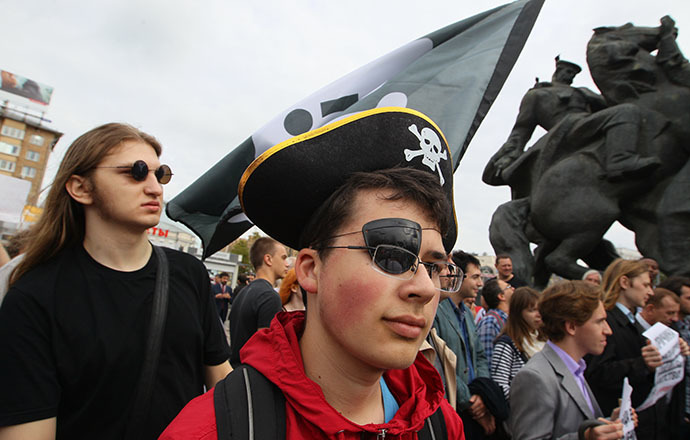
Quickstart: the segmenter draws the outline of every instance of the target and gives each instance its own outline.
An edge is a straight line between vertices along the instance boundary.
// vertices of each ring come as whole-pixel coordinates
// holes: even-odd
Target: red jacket
[[[286,437],[294,439],[317,439],[360,440],[362,431],[370,432],[373,438],[385,428],[385,439],[417,439],[416,432],[422,428],[425,420],[441,405],[450,439],[464,439],[462,421],[445,399],[441,379],[432,365],[420,353],[412,365],[404,370],[389,370],[384,375],[387,385],[401,407],[392,420],[384,424],[357,425],[340,415],[325,399],[320,387],[305,375],[298,342],[304,326],[304,312],[281,312],[272,322],[270,328],[259,331],[246,343],[241,352],[242,362],[253,366],[281,389],[286,397]],[[216,422],[213,401],[213,389],[193,400],[186,406],[161,435],[160,439],[217,439]]]

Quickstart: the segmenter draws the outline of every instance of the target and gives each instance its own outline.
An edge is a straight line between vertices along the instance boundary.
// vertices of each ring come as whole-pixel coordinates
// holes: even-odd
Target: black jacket
[[[615,307],[607,312],[607,321],[613,333],[607,337],[607,344],[602,354],[597,356],[590,355],[585,358],[587,363],[586,378],[604,414],[608,417],[614,408],[618,407],[618,400],[622,396],[623,378],[627,376],[633,389],[632,402],[633,407],[639,406],[646,398],[651,390],[654,380],[654,373],[648,369],[641,355],[641,349],[646,344],[646,340],[641,334],[635,324],[631,323],[621,310]]]
[[[638,325],[631,323],[622,311],[617,306],[607,312],[607,321],[613,333],[607,337],[607,344],[603,354],[596,356],[588,356],[586,360],[588,365],[585,376],[603,412],[608,417],[617,406],[622,394],[623,379],[627,376],[633,389],[632,402],[633,407],[639,406],[648,396],[654,384],[654,373],[649,370],[644,362],[641,351],[647,340],[642,335]],[[639,423],[636,431],[638,439],[669,439],[674,438],[669,431],[670,425],[679,425],[679,419],[670,415],[677,412],[671,410],[663,397],[652,407],[638,413]],[[677,401],[679,397],[675,396],[673,400]]]

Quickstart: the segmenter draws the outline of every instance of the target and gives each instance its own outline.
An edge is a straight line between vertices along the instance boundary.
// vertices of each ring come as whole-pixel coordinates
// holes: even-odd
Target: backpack
[[[499,313],[492,309],[492,310],[487,311],[485,315],[483,316],[493,316],[498,322],[501,328],[505,325],[505,321],[501,316]]]
[[[249,440],[284,440],[286,435],[285,408],[285,398],[280,389],[254,368],[243,363],[217,384],[214,390],[214,405],[218,435],[218,439]],[[426,420],[425,427],[417,433],[419,440],[447,440],[447,431],[441,407]]]

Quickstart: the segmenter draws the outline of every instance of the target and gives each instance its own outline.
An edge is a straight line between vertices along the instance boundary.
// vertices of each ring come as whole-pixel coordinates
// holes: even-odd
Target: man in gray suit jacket
[[[615,423],[604,419],[600,408],[583,374],[586,367],[583,357],[588,353],[601,354],[606,344],[606,337],[611,331],[606,321],[606,314],[601,298],[600,290],[582,281],[568,281],[553,286],[544,291],[538,307],[544,324],[543,330],[549,339],[543,350],[533,356],[514,378],[510,391],[511,412],[509,424],[514,440],[541,439],[585,440],[621,439],[623,434],[623,425],[617,419]]]

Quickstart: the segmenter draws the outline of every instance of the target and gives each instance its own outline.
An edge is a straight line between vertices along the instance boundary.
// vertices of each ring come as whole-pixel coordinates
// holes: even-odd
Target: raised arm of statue
[[[690,87],[690,64],[681,51],[677,44],[676,39],[678,31],[675,25],[675,21],[669,16],[663,16],[660,21],[661,21],[659,36],[658,52],[656,57],[656,61],[666,73],[671,81],[679,85]]]

